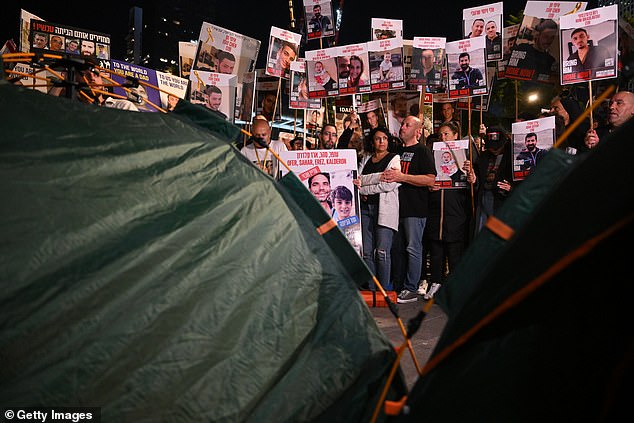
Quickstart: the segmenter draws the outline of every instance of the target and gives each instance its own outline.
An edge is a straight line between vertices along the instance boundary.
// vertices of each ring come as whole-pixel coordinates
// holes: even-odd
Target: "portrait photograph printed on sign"
[[[306,61],[302,58],[298,58],[297,60],[291,63],[291,88],[289,98],[289,108],[294,109],[319,109],[321,106],[321,99],[310,99],[308,94],[308,85],[306,73]]]
[[[486,95],[488,91],[486,76],[485,41],[483,37],[476,37],[447,43],[446,46],[448,78],[448,94],[449,98],[455,98]]]
[[[503,28],[503,38],[504,40],[502,52],[502,60],[497,62],[497,78],[501,79],[505,78],[505,70],[511,55],[512,49],[514,48],[520,24],[516,24]]]
[[[473,38],[481,36],[485,37],[486,61],[502,60],[502,55],[503,35],[502,31],[503,13],[503,3],[499,2],[492,4],[463,9],[463,34],[465,38]]]
[[[254,70],[261,43],[260,41],[210,23],[203,22],[198,40],[193,69],[224,74],[235,75],[237,79],[237,83],[241,85],[244,74]]]
[[[375,128],[380,126],[383,127],[387,127],[387,123],[383,106],[382,100],[377,98],[364,103],[359,104],[357,107],[357,112],[361,120],[361,125],[364,137],[365,136],[369,135],[370,131]]]
[[[528,0],[524,11],[524,16],[509,60],[505,69],[505,77],[510,79],[527,80],[548,83],[555,83],[559,81],[559,16],[585,10],[587,2],[558,2],[555,7],[551,2]]]
[[[243,82],[237,86],[236,99],[236,123],[251,123],[254,113],[254,107],[256,87],[257,71],[252,71],[244,74],[242,80]]]
[[[549,117],[519,122],[512,124],[513,150],[514,159],[513,164],[513,180],[517,181],[525,179],[534,169],[544,157],[546,153],[553,145],[555,141],[555,116],[549,116]]]
[[[368,43],[368,56],[370,64],[370,78],[372,91],[381,91],[393,89],[400,89],[405,87],[404,78],[403,47],[403,43],[402,39],[387,39],[374,41]]]
[[[561,84],[571,84],[586,81],[613,78],[617,78],[618,52],[617,28],[618,18],[618,5],[613,5],[561,17],[560,22],[561,56]]]
[[[193,104],[199,104],[205,107],[217,116],[227,121],[234,122],[237,77],[233,75],[200,71],[190,74],[190,81],[191,89],[190,102]]]
[[[358,173],[357,152],[352,149],[334,150],[284,151],[279,154],[281,158],[297,176],[337,224],[357,253],[362,256],[361,216],[358,187],[352,181],[357,178]],[[282,175],[287,173],[288,169],[282,169]]]
[[[309,98],[322,98],[330,96],[335,96],[339,94],[337,60],[338,48],[334,47],[325,49],[309,51],[305,52],[306,58],[306,70],[308,81]]]
[[[307,26],[307,36],[308,40],[316,39],[333,36],[335,32],[332,5],[331,0],[304,0],[305,19]]]
[[[434,142],[432,147],[437,174],[435,181],[435,186],[445,189],[464,189],[468,186],[465,173],[462,169],[462,165],[469,156],[469,150],[468,140],[458,140],[454,141],[446,141]]]
[[[337,62],[338,70],[339,92],[340,95],[368,92],[371,90],[369,71],[369,61],[366,42],[365,43],[342,46],[337,48],[338,52]]]
[[[267,75],[280,77],[286,79],[290,79],[290,63],[299,57],[299,45],[301,41],[301,34],[297,34],[292,32],[275,27],[271,27],[267,57],[267,65],[265,71]]]
[[[425,92],[438,93],[446,91],[446,76],[443,75],[446,39],[443,37],[414,37],[412,52],[412,60],[408,83],[408,87],[419,90],[425,87]]]

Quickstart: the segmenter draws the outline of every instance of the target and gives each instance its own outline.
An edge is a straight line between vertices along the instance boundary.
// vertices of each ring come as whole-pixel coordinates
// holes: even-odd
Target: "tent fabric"
[[[477,237],[437,298],[449,318],[427,366],[408,396],[409,414],[402,414],[395,421],[440,421],[444,422],[485,421],[614,421],[616,417],[629,414],[629,395],[634,389],[634,335],[631,329],[634,319],[630,311],[634,288],[629,267],[634,195],[625,171],[634,120],[630,121],[587,154],[574,158],[554,150],[547,155],[533,174],[522,183],[496,216],[517,230],[508,242],[485,230]],[[491,319],[487,319],[508,304],[513,306]]]
[[[3,134],[0,143],[0,228],[0,283],[0,397],[7,406],[99,406],[105,421],[367,421],[397,354],[375,322],[357,290],[368,271],[350,246],[320,237],[306,209],[322,209],[314,199],[310,200],[274,181],[246,160],[227,140],[237,136],[239,131],[198,108],[185,105],[174,113],[136,113],[98,108],[0,83],[0,122]],[[404,377],[399,373],[388,397],[400,398],[405,391]],[[344,265],[334,250],[347,251],[346,260],[357,259]]]

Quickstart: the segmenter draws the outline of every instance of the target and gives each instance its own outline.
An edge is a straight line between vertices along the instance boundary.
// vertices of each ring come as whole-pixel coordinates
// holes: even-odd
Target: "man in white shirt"
[[[262,170],[274,178],[278,179],[279,175],[279,163],[277,158],[273,155],[269,149],[279,155],[281,151],[288,151],[287,147],[282,141],[276,140],[270,140],[271,130],[268,121],[261,119],[254,119],[252,123],[252,142],[249,143],[240,150],[242,154]]]

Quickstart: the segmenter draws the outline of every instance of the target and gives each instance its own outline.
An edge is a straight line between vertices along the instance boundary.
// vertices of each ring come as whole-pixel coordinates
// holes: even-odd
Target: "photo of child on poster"
[[[338,48],[334,47],[332,48],[309,51],[305,52],[306,58],[306,70],[308,81],[308,86],[309,98],[322,98],[330,96],[337,96],[339,93],[337,73],[337,64]]]
[[[562,16],[560,20],[560,38],[562,43],[561,54],[561,85],[617,77],[618,51],[617,33],[618,11],[618,5],[613,5],[575,14]]]
[[[434,142],[433,147],[434,159],[437,173],[435,185],[443,189],[452,189],[459,188],[464,189],[468,186],[465,173],[462,169],[462,165],[468,157],[468,140],[458,140],[456,141]]]
[[[402,39],[387,39],[374,41],[368,43],[368,53],[371,87],[372,91],[382,91],[392,89],[404,88],[405,85],[404,80],[403,43]]]

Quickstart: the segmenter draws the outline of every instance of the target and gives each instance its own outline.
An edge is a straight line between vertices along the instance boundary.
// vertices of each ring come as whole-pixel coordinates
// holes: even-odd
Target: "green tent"
[[[227,422],[368,421],[397,354],[375,322],[357,289],[371,277],[368,270],[337,228],[321,236],[316,229],[329,218],[292,173],[277,183],[251,164],[228,142],[239,136],[239,129],[210,115],[205,109],[182,102],[174,113],[133,113],[90,106],[0,83],[0,179],[1,216],[0,265],[0,397],[4,406],[100,406],[104,421],[204,421]],[[400,372],[387,397],[400,398],[407,390]]]
[[[556,150],[550,151],[533,174],[522,183],[496,216],[516,232],[508,241],[487,229],[479,234],[437,297],[449,319],[429,361],[408,396],[407,406],[396,421],[463,422],[618,421],[619,416],[631,415],[629,404],[634,387],[634,318],[630,309],[634,296],[634,285],[629,267],[633,240],[634,192],[627,168],[631,153],[634,124],[632,120],[605,139],[590,153],[575,157]]]

